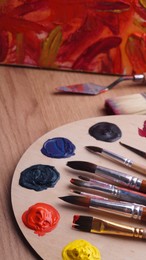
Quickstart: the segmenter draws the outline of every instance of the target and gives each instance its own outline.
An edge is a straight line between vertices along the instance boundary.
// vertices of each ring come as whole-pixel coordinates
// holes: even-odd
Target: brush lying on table
[[[110,181],[114,182],[114,183],[124,187],[127,187],[131,189],[136,190],[141,192],[146,193],[146,180],[141,180],[138,178],[134,176],[129,175],[115,170],[100,166],[89,162],[83,161],[68,161],[67,164],[68,167],[78,170],[88,172],[95,174],[97,177],[101,177]]]
[[[136,219],[143,221],[146,221],[146,207],[143,206],[138,204],[132,203],[130,203],[123,201],[106,200],[89,197],[79,196],[72,195],[70,196],[58,197],[62,200],[71,204],[92,209],[94,209],[111,214],[119,215],[119,216]]]
[[[84,180],[76,179],[71,179],[71,183],[79,187],[81,187],[87,189],[95,190],[104,194],[105,195],[109,195],[114,198],[130,202],[141,204],[146,206],[146,194],[144,194],[130,190],[122,188],[103,182],[92,179],[87,177],[79,176],[79,177]]]
[[[116,161],[126,166],[131,168],[131,169],[136,171],[138,172],[146,175],[146,167],[138,164],[139,163],[136,163],[130,159],[117,154],[102,148],[93,146],[86,146],[86,149],[93,153],[98,154],[100,154],[106,157],[106,156],[112,159],[114,160],[112,161]]]
[[[97,234],[101,234],[116,235],[121,236],[132,237],[142,239],[146,239],[146,229],[135,227],[124,225],[106,220],[97,218],[96,217],[79,215],[74,215],[73,218],[73,222],[72,227],[78,230],[89,232]]]
[[[80,94],[96,95],[107,91],[118,85],[120,82],[128,80],[131,80],[135,82],[145,83],[146,81],[146,74],[144,73],[142,74],[136,75],[122,76],[107,86],[102,86],[92,83],[88,83],[78,84],[67,86],[58,87],[57,90],[60,92],[79,93]]]
[[[146,94],[144,91],[143,93],[139,93],[127,95],[121,96],[117,96],[105,99],[105,103],[104,106],[106,114],[111,115],[119,115],[134,114],[145,115],[146,113]]]

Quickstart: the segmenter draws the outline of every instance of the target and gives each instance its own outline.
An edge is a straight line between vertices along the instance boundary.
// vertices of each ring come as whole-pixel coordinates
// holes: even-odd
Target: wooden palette
[[[131,170],[123,166],[121,166],[109,160],[91,153],[84,148],[86,145],[95,145],[112,151],[122,155],[128,157],[136,162],[146,165],[146,160],[126,149],[119,144],[119,141],[121,141],[145,151],[146,149],[146,138],[138,135],[138,128],[143,128],[143,124],[146,119],[146,116],[134,115],[129,115],[125,116],[111,116],[91,118],[75,122],[65,125],[51,131],[44,135],[29,147],[20,160],[15,170],[12,182],[11,191],[12,206],[16,220],[24,236],[37,253],[44,259],[55,260],[61,260],[62,249],[70,242],[77,239],[84,239],[96,246],[97,246],[101,253],[102,260],[131,260],[143,259],[145,252],[145,241],[141,240],[114,236],[98,235],[75,230],[72,229],[72,223],[73,215],[77,214],[92,215],[114,221],[140,227],[144,226],[140,221],[112,215],[75,206],[62,201],[58,197],[63,196],[72,195],[71,189],[76,189],[78,188],[70,184],[70,179],[79,176],[81,172],[76,171],[66,166],[67,161],[76,160],[82,160],[98,164],[102,166],[119,170],[132,175],[138,176],[142,179],[146,178],[146,177]],[[61,217],[57,227],[51,232],[41,237],[34,233],[34,231],[27,228],[23,223],[21,217],[24,211],[25,211],[31,206],[38,202],[42,202],[50,204],[56,208],[59,212]],[[46,190],[38,192],[21,187],[19,184],[20,173],[25,169],[36,164],[46,164],[54,166],[59,171],[61,176],[60,179],[54,188],[49,188]],[[75,155],[69,158],[61,159],[55,159],[44,156],[40,151],[45,141],[54,137],[64,137],[69,139],[76,146]],[[89,127],[99,122],[108,122],[115,123],[121,129],[122,133],[121,139],[113,143],[109,143],[98,141],[88,134]]]

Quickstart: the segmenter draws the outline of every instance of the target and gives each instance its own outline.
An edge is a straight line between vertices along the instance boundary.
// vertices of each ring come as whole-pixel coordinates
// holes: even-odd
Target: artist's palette
[[[144,227],[140,221],[133,220],[128,218],[120,217],[108,214],[104,214],[100,212],[74,206],[63,201],[57,197],[72,195],[71,189],[77,190],[77,187],[70,184],[70,178],[76,178],[81,173],[66,166],[66,162],[73,160],[79,160],[91,162],[99,165],[118,170],[137,176],[143,179],[146,177],[100,156],[91,153],[85,149],[85,146],[98,146],[112,151],[134,160],[134,161],[144,165],[146,165],[146,160],[119,145],[119,141],[123,142],[140,149],[146,151],[146,137],[141,137],[138,133],[138,128],[142,128],[146,117],[137,115],[129,115],[125,116],[111,116],[92,118],[87,119],[71,123],[60,127],[47,133],[30,146],[28,150],[24,154],[20,160],[15,170],[12,182],[11,194],[13,210],[18,224],[24,236],[37,253],[44,259],[57,260],[61,260],[62,249],[69,243],[77,239],[84,239],[96,246],[100,250],[102,260],[127,260],[131,259],[133,260],[142,259],[145,254],[145,241],[121,237],[117,236],[99,235],[78,231],[73,229],[72,226],[73,215],[78,214],[87,215],[91,215],[106,219],[140,227]],[[60,220],[56,228],[43,236],[39,236],[32,230],[26,227],[22,221],[22,214],[31,206],[40,202],[50,204],[60,212]],[[60,174],[60,178],[54,187],[39,192],[21,187],[19,184],[20,173],[27,168],[37,164],[53,165]],[[50,158],[41,153],[42,146],[47,140],[56,137],[63,137],[67,138],[76,146],[75,155],[68,158]],[[122,130],[122,137],[118,140],[114,142],[107,142],[99,141],[92,137],[88,131],[90,127],[99,122],[107,122],[115,124]]]

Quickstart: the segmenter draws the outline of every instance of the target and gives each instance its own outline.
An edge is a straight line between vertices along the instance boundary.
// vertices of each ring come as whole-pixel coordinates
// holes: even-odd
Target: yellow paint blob
[[[81,239],[79,240],[75,240],[70,243],[63,248],[62,255],[62,259],[65,260],[101,260],[100,251],[94,246],[90,243],[85,240]]]

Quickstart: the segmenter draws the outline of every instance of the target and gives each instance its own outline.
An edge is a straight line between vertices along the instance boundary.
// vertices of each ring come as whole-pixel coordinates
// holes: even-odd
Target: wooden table
[[[106,86],[118,77],[112,76],[100,75],[69,72],[57,71],[1,66],[0,69],[0,124],[0,150],[1,148],[0,159],[1,170],[0,177],[0,202],[1,206],[0,217],[0,235],[1,239],[0,248],[1,259],[10,260],[25,259],[40,259],[33,251],[25,240],[18,227],[14,217],[11,205],[11,182],[16,165],[26,149],[36,140],[44,134],[49,131],[64,124],[78,120],[85,119],[91,117],[101,116],[105,115],[104,108],[104,103],[106,98],[128,94],[143,92],[145,87],[137,86],[129,82],[122,83],[115,88],[103,94],[95,96],[87,96],[63,94],[55,94],[55,88],[59,86],[85,82],[91,82]]]

